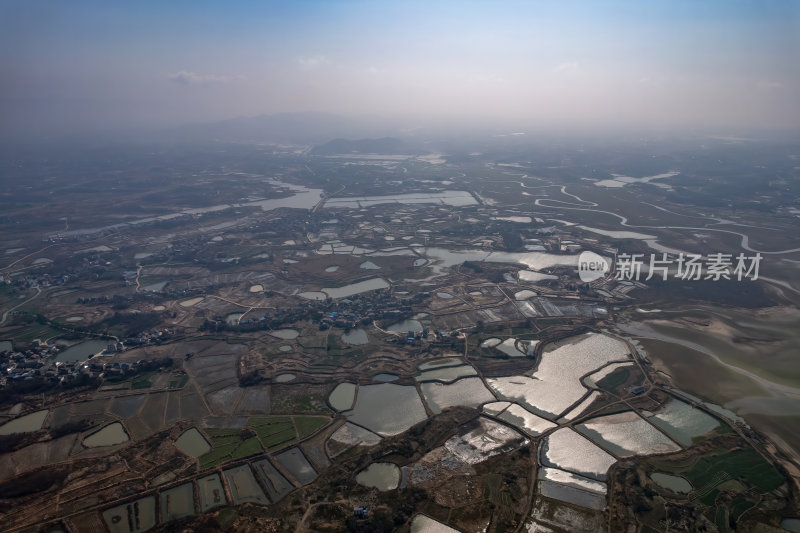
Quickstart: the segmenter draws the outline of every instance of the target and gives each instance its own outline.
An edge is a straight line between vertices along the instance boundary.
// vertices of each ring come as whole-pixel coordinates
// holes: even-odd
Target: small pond
[[[116,422],[106,426],[85,438],[83,442],[84,446],[91,448],[95,447],[110,446],[120,444],[129,441],[129,437],[121,423]]]
[[[386,491],[396,489],[399,483],[400,475],[400,470],[398,466],[392,463],[372,463],[364,470],[359,473],[356,477],[356,481],[361,485],[367,487],[376,488],[380,491]]]
[[[270,331],[268,335],[284,340],[291,340],[295,339],[299,336],[299,332],[294,329],[280,329],[278,330]]]
[[[650,475],[651,479],[657,484],[662,487],[677,493],[685,494],[691,492],[693,487],[689,481],[682,477],[672,475],[664,473],[656,472]]]
[[[355,397],[356,389],[356,385],[353,383],[344,382],[346,383],[340,383],[331,393],[328,401],[333,408],[338,411],[346,411],[352,408]]]
[[[50,410],[44,409],[14,419],[0,426],[0,435],[9,435],[15,433],[22,433],[38,431],[42,426]]]
[[[106,349],[110,341],[102,340],[88,340],[72,346],[55,356],[55,362],[74,362],[86,360],[91,356],[98,354]]]
[[[184,453],[193,457],[198,458],[211,450],[211,447],[205,438],[197,429],[193,427],[185,431],[175,442],[176,446]]]
[[[366,331],[362,328],[358,328],[346,333],[341,336],[342,340],[347,343],[353,345],[360,345],[367,344],[368,338]]]

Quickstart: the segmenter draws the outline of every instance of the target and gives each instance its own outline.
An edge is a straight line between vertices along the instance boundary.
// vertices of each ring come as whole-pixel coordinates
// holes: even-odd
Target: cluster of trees
[[[0,494],[9,499],[16,498],[45,491],[56,485],[60,485],[65,479],[69,473],[69,469],[65,467],[51,467],[24,474],[8,480],[0,484]],[[3,506],[0,506],[0,513],[4,512]]]
[[[241,387],[245,387],[254,386],[259,384],[264,381],[265,378],[262,377],[258,371],[253,371],[243,375],[239,379],[239,383]]]
[[[119,373],[118,375],[110,376],[105,377],[107,380],[113,382],[119,382],[130,378],[138,374],[151,371],[156,371],[163,368],[168,369],[173,367],[175,361],[168,357],[142,361],[137,365]]]
[[[0,389],[0,405],[19,402],[27,395],[78,389],[81,388],[97,388],[101,383],[101,379],[85,374],[78,374],[61,382],[58,377],[48,376],[33,376],[32,379],[25,379],[9,380],[5,388]]]

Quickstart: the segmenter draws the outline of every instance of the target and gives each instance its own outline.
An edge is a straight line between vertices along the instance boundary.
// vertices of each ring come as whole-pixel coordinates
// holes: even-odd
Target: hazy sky
[[[536,125],[723,128],[730,127],[800,127],[800,1],[686,1],[574,2],[366,1],[270,2],[1,0],[0,5],[0,129],[37,132],[161,126],[287,111],[329,111],[333,113],[446,119],[460,117]]]

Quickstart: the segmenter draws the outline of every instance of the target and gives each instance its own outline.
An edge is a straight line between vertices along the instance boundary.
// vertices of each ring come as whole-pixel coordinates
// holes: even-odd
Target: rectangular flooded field
[[[258,484],[249,466],[246,464],[223,472],[231,492],[234,504],[239,505],[245,503],[254,503],[268,505],[269,501]]]
[[[559,500],[579,506],[595,510],[602,510],[605,506],[605,496],[600,495],[582,490],[569,486],[547,480],[540,480],[538,483],[539,494],[546,497]]]
[[[242,392],[242,389],[236,384],[211,393],[206,393],[206,400],[212,411],[216,414],[232,414]]]
[[[141,419],[153,432],[157,432],[164,424],[164,416],[168,393],[152,393],[149,394],[139,415]]]
[[[161,522],[166,522],[178,519],[195,514],[194,503],[194,489],[192,483],[188,483],[163,491],[160,495]]]
[[[224,357],[220,356],[214,356],[205,358],[195,363],[193,367],[188,367],[187,370],[195,379],[198,384],[203,390],[207,390],[209,387],[216,388],[227,385],[233,385],[237,383],[235,364],[232,361],[231,356]],[[196,361],[193,358],[190,362]]]
[[[83,443],[85,447],[99,447],[116,445],[130,440],[129,437],[122,424],[117,422],[108,425],[84,438]]]
[[[292,490],[294,487],[288,480],[278,472],[269,460],[265,459],[251,464],[257,476],[265,488],[271,500],[275,503]]]
[[[142,421],[141,416],[137,415],[126,420],[125,423],[130,436],[135,440],[140,440],[146,438],[154,432]]]
[[[308,484],[316,479],[317,474],[305,456],[299,448],[293,447],[277,455],[276,458],[280,465],[284,468],[302,485]]]
[[[196,394],[190,394],[188,395],[184,395],[181,401],[181,418],[197,420],[206,417],[209,413],[202,398]]]
[[[32,444],[14,452],[0,455],[0,478],[8,477],[37,468],[41,465],[65,461],[76,442],[79,434],[71,434],[54,440]]]
[[[188,373],[193,376],[199,385],[204,388],[214,384],[219,384],[223,382],[231,385],[237,382],[236,369],[235,361],[237,356],[243,351],[242,347],[238,345],[229,345],[226,344],[212,348],[220,354],[197,356],[191,359],[185,363],[185,368]],[[217,350],[224,350],[223,354]]]
[[[122,418],[129,418],[136,414],[136,413],[142,405],[147,397],[145,393],[137,396],[125,396],[111,400],[111,404],[108,409],[116,415]]]
[[[66,404],[53,409],[50,421],[50,427],[59,427],[69,421],[71,410],[71,404]]]
[[[68,519],[68,523],[72,528],[75,531],[90,533],[108,533],[101,514],[96,512],[91,512]]]
[[[91,417],[105,413],[106,406],[109,401],[105,399],[99,399],[97,400],[93,400],[86,402],[78,402],[73,404],[72,415],[74,419],[79,418]]]
[[[413,204],[423,204],[427,203],[442,204],[456,207],[461,206],[476,205],[477,201],[469,192],[453,190],[451,191],[421,193],[413,193],[379,196],[345,197],[333,198],[326,200],[324,206],[326,208],[358,208],[390,203]]]
[[[165,416],[165,423],[170,424],[180,419],[180,392],[171,392],[166,396],[168,396],[166,409]]]
[[[538,472],[538,479],[543,480],[547,480],[561,484],[571,486],[578,489],[602,495],[607,494],[607,487],[606,483],[594,480],[566,471],[554,468],[542,467]]]
[[[254,413],[261,414],[268,413],[270,409],[270,393],[268,387],[260,388],[250,387],[244,391],[237,407],[237,413]]]
[[[111,533],[130,533],[143,532],[148,530],[155,526],[155,496],[149,496],[136,501],[109,509],[103,512],[103,517]]]
[[[205,513],[209,510],[218,506],[225,505],[227,501],[221,480],[218,473],[198,479],[197,481],[200,499],[200,506],[201,512]]]

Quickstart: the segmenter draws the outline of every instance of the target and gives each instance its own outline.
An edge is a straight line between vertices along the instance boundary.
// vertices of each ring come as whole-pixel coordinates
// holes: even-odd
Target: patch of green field
[[[313,414],[320,415],[330,413],[326,400],[330,392],[329,388],[319,385],[308,385],[303,387],[291,386],[283,386],[279,384],[273,384],[272,393],[272,401],[271,408],[273,413],[277,415],[286,415]]]
[[[294,420],[299,439],[302,439],[313,433],[318,429],[326,425],[329,420],[327,417],[295,417]]]
[[[783,478],[773,465],[764,460],[755,450],[736,450],[722,455],[702,457],[692,469],[685,473],[691,483],[696,487],[703,486],[713,479],[717,472],[727,472],[733,479],[742,479],[745,483],[754,487],[761,492],[768,492],[780,486],[784,482]]]
[[[185,375],[181,376],[179,380],[171,380],[169,383],[169,388],[172,389],[180,389],[184,387],[188,381],[189,377],[188,375],[184,374]]]
[[[35,324],[10,333],[6,336],[8,339],[13,341],[14,345],[27,345],[31,343],[36,339],[40,339],[43,341],[63,334],[63,332],[45,325]]]
[[[492,473],[493,474],[487,474],[484,478],[484,496],[487,500],[491,501],[496,498],[500,490],[502,482],[501,475]]]
[[[730,504],[730,517],[734,522],[738,521],[741,516],[748,510],[756,505],[746,497],[740,494],[734,497]]]
[[[598,382],[599,387],[606,390],[612,391],[627,381],[631,373],[629,367],[621,367],[610,374]]]
[[[227,445],[211,445],[213,446],[212,450],[199,458],[200,469],[202,469],[221,464],[229,460],[232,452],[235,448],[235,442]]]
[[[273,433],[265,436],[259,435],[262,440],[263,444],[268,450],[273,451],[295,441],[296,439],[296,431],[292,428],[277,433]]]
[[[316,368],[321,369],[325,367],[338,367],[348,363],[356,362],[364,360],[367,355],[367,351],[363,348],[353,348],[353,349],[337,351],[332,351],[325,353],[326,357],[314,361],[311,368]]]
[[[673,473],[686,471],[692,467],[698,462],[699,458],[698,456],[691,456],[681,459],[665,459],[653,458],[648,461],[659,470],[668,470]]]
[[[241,430],[237,428],[209,428],[205,431],[213,438],[221,438],[233,436],[238,436]]]
[[[700,435],[692,438],[692,444],[694,445],[709,439],[715,436],[720,435],[734,433],[734,431],[726,422],[719,421],[719,425],[713,430],[709,433],[704,435]]]
[[[227,436],[225,437],[215,438],[214,441],[219,446],[237,445],[242,439],[238,436]]]
[[[339,335],[335,333],[328,333],[326,341],[326,347],[328,351],[335,350],[341,350],[347,347],[341,340]]]
[[[724,533],[728,531],[728,525],[727,510],[723,507],[717,507],[715,513],[715,517],[714,521],[718,528],[720,532]]]
[[[299,344],[305,348],[314,349],[314,348],[321,349],[326,349],[328,346],[328,335],[318,335],[316,336],[302,336],[297,339],[298,344]]]
[[[514,514],[513,505],[513,499],[507,489],[504,490],[502,477],[500,474],[492,473],[486,475],[483,482],[484,494],[484,498],[493,505],[501,517],[509,518],[513,518]]]
[[[294,441],[297,437],[294,425],[290,417],[286,416],[275,416],[273,417],[253,417],[248,420],[248,426],[255,431],[263,446],[269,450],[273,450]]]
[[[247,436],[247,431],[240,428],[208,428],[206,431],[210,439],[212,450],[199,458],[200,466],[201,469],[210,467],[222,464],[230,460],[247,456],[264,451],[259,439],[255,436]]]
[[[138,375],[133,378],[131,384],[131,389],[142,389],[151,387],[152,383],[149,378],[156,372],[150,371]]]
[[[620,367],[607,376],[600,380],[596,385],[600,388],[618,395],[622,395],[629,389],[635,386],[640,385],[644,382],[644,377],[638,367]]]
[[[249,456],[263,451],[263,449],[257,437],[252,437],[245,440],[232,452],[231,457],[233,459]]]
[[[238,517],[238,513],[236,509],[232,508],[225,508],[220,511],[216,519],[221,531],[226,531],[230,529]]]
[[[247,423],[248,427],[254,428],[260,426],[267,426],[284,424],[291,426],[291,420],[289,416],[269,416],[267,417],[250,417]]]
[[[303,394],[305,395],[300,395],[294,398],[293,406],[293,411],[305,412],[314,410],[314,406],[312,402],[313,401],[312,396],[308,394]]]
[[[719,491],[718,486],[724,482],[733,479],[762,493],[770,492],[783,484],[784,479],[775,468],[753,449],[749,449],[729,451],[722,448],[717,448],[708,454],[698,457],[693,457],[678,461],[672,461],[668,459],[652,460],[651,464],[664,471],[686,477],[697,490],[693,493],[698,500],[709,506],[714,506]]]

